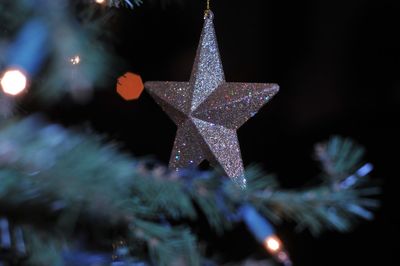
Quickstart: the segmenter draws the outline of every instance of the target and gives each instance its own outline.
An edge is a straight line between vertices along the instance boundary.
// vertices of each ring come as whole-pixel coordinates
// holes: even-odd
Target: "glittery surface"
[[[205,21],[190,80],[189,82],[146,82],[145,87],[150,94],[175,123],[178,127],[177,133],[170,161],[170,167],[177,170],[188,167],[199,165],[203,160],[207,160],[214,166],[220,165],[227,175],[242,187],[246,187],[246,182],[236,130],[259,111],[262,106],[266,103],[278,92],[279,88],[276,84],[226,83],[220,57],[213,22],[213,15],[211,10]]]

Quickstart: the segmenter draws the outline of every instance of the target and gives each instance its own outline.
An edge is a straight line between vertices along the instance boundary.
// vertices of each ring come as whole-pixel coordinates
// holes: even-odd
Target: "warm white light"
[[[19,94],[25,90],[27,86],[27,78],[25,74],[19,70],[10,70],[6,71],[1,79],[1,86],[3,90],[6,94],[9,94],[14,96]]]
[[[95,0],[95,2],[99,4],[102,4],[106,1],[104,0]]]
[[[70,59],[71,64],[76,65],[80,63],[81,61],[80,56],[78,55],[75,56]]]
[[[264,244],[267,250],[273,254],[274,254],[280,251],[282,246],[281,243],[281,241],[275,236],[269,236],[264,242]]]

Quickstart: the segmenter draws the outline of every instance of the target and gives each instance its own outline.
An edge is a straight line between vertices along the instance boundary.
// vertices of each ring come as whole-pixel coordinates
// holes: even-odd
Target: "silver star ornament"
[[[226,82],[218,48],[213,21],[213,14],[210,10],[206,16],[190,80],[189,82],[146,82],[145,87],[149,93],[175,123],[178,127],[175,141],[169,164],[170,168],[177,170],[199,165],[202,161],[206,160],[213,166],[221,166],[225,173],[229,177],[242,187],[246,187],[246,181],[237,134],[237,129],[258,112],[260,108],[270,100],[279,90],[279,86],[275,84],[235,83]]]

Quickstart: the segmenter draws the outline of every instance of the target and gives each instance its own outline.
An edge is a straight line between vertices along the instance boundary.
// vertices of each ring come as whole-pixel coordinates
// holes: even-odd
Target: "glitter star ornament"
[[[178,170],[199,165],[202,161],[206,160],[215,167],[221,166],[225,173],[229,177],[242,187],[246,188],[246,181],[237,134],[236,130],[250,118],[279,91],[279,86],[275,84],[235,83],[226,82],[218,48],[213,21],[213,13],[208,11],[206,16],[190,80],[189,82],[146,82],[145,87],[148,92],[176,124],[178,128],[169,166],[173,169]]]

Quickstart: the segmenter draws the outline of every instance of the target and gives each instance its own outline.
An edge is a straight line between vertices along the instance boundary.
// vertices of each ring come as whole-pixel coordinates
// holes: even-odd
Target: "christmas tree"
[[[317,160],[319,169],[310,185],[281,185],[281,174],[268,174],[263,164],[244,156],[245,169],[242,164],[235,131],[251,116],[258,120],[248,129],[260,154],[268,153],[269,142],[291,144],[279,132],[256,136],[258,124],[268,123],[268,106],[255,113],[278,92],[276,84],[231,83],[225,81],[216,43],[223,35],[220,30],[229,28],[209,1],[183,6],[172,1],[108,0],[85,1],[49,0],[31,1],[27,0],[7,1],[0,4],[0,18],[2,30],[0,46],[1,77],[0,114],[0,265],[281,265],[292,265],[291,246],[287,244],[289,233],[282,234],[282,227],[290,228],[290,234],[305,230],[316,236],[327,230],[349,232],[361,219],[372,220],[379,202],[376,198],[381,189],[368,178],[374,166],[365,160],[365,149],[351,139],[335,136],[315,145],[313,154],[302,154],[298,162]],[[164,19],[182,16],[172,24],[178,29],[184,18],[193,23],[191,33],[153,31],[158,25],[151,25],[152,19],[162,14]],[[176,130],[151,97],[160,104],[179,127],[169,170],[165,162],[171,147],[167,140]],[[205,25],[196,57],[194,43],[184,46],[185,33],[200,36],[201,22]],[[190,104],[195,105],[198,97],[200,104],[184,113],[186,99],[178,97],[180,91],[195,87],[190,97]],[[192,47],[180,67],[176,69],[177,62],[166,62],[188,46]],[[141,77],[129,72],[148,73],[143,80],[183,80],[171,87],[169,82],[147,82],[143,85]],[[231,81],[234,73],[241,82],[250,78],[226,67],[226,80]],[[154,49],[164,44],[172,56],[164,55]],[[190,82],[183,82],[190,73],[191,61],[196,58]],[[185,9],[196,9],[199,17],[189,17]],[[137,25],[146,13],[148,25]],[[180,120],[193,120],[195,130]],[[198,158],[194,165],[180,163],[184,158],[191,162]],[[249,39],[247,48],[255,46],[257,41]],[[253,97],[263,88],[262,100]],[[197,130],[198,123],[212,123]],[[213,168],[201,163],[206,158]],[[228,60],[222,51],[222,64]],[[128,36],[133,26],[135,36]],[[235,64],[244,63],[240,56]],[[246,21],[247,27],[251,29],[251,21]],[[129,42],[136,43],[137,47],[130,47]],[[196,96],[196,88],[203,91]],[[216,25],[215,35],[212,16]],[[215,125],[222,127],[216,132]]]

